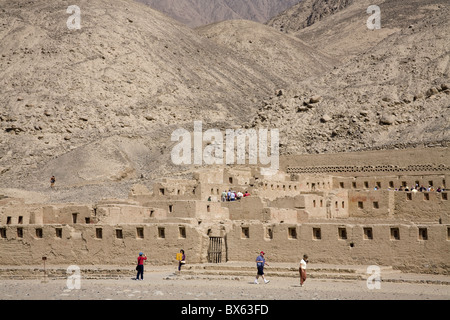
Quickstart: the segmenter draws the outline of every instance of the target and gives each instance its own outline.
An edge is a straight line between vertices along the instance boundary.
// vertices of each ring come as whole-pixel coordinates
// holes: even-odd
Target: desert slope
[[[447,145],[450,138],[449,116],[450,98],[449,80],[450,70],[450,25],[449,20],[450,6],[442,1],[426,1],[404,2],[390,0],[379,3],[382,10],[382,30],[372,30],[363,27],[353,29],[353,35],[345,30],[344,26],[355,26],[356,6],[350,6],[334,15],[300,31],[297,35],[300,39],[310,39],[314,48],[342,48],[336,56],[347,58],[330,72],[313,80],[299,84],[298,89],[281,97],[272,97],[264,102],[254,122],[255,126],[273,125],[284,129],[285,135],[282,148],[286,153],[299,153],[336,152],[372,149],[413,147],[419,145]],[[355,40],[354,49],[360,44],[361,48],[345,55],[345,45],[351,39]],[[400,13],[412,13],[403,20],[395,19]],[[364,10],[359,15],[359,20],[365,23],[367,16]],[[338,20],[342,28],[332,29]],[[379,41],[372,41],[379,31]],[[319,30],[332,30],[327,33]],[[315,95],[319,98],[311,100]]]
[[[262,23],[286,9],[299,2],[299,0],[278,0],[276,1],[270,0],[190,0],[136,0],[148,5],[153,8],[160,11],[189,26],[196,27],[226,20],[241,19],[250,20]]]
[[[293,36],[287,35],[265,25],[247,20],[230,20],[208,25],[196,29],[200,34],[220,45],[228,47],[232,49],[241,56],[250,58],[262,65],[269,65],[278,74],[282,74],[287,83],[294,83],[310,77],[316,77],[324,72],[333,68],[337,61],[316,49],[314,49],[304,42]]]
[[[327,1],[319,0],[303,0],[268,20],[267,24],[283,32],[290,33],[294,33],[315,23],[327,17],[336,13],[345,8],[356,1],[353,0],[331,0]]]
[[[251,115],[254,102],[262,95],[269,95],[278,87],[287,85],[287,81],[275,70],[248,57],[243,56],[200,35],[195,31],[144,5],[130,0],[109,1],[103,0],[81,1],[77,3],[81,11],[81,30],[69,30],[66,23],[70,15],[66,11],[69,3],[55,0],[26,2],[1,0],[0,51],[0,169],[3,186],[20,187],[25,185],[46,186],[49,174],[53,171],[65,176],[67,185],[89,184],[119,177],[137,177],[148,170],[157,170],[158,166],[150,164],[148,168],[138,172],[124,160],[117,147],[107,141],[118,135],[128,139],[144,137],[148,145],[160,154],[170,142],[170,133],[181,124],[191,125],[195,119],[212,125],[225,119],[233,125],[243,125]],[[80,161],[86,157],[82,149],[97,141],[106,144],[98,147],[100,160],[106,156],[111,162],[105,161],[101,171],[89,170],[98,162]],[[168,126],[173,128],[162,135],[163,129]],[[61,161],[63,155],[72,161]],[[79,172],[89,172],[89,178]]]
[[[448,1],[442,0],[413,0],[409,1],[395,0],[361,0],[357,1],[351,0],[334,0],[330,1],[318,0],[305,0],[269,20],[266,24],[277,29],[295,36],[307,43],[314,48],[319,50],[343,61],[347,61],[351,58],[370,49],[388,36],[421,21],[425,18],[449,6]],[[368,32],[366,23],[371,14],[367,13],[368,6],[376,5],[380,7],[381,29]]]

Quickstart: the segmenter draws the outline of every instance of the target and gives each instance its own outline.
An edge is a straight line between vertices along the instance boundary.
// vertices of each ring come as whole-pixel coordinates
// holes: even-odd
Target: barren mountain
[[[327,54],[344,61],[370,49],[392,34],[417,23],[449,5],[446,0],[414,0],[410,1],[392,0],[360,0],[356,1],[350,0],[305,0],[268,21],[267,25],[295,36],[302,40],[314,48],[318,49]],[[378,5],[380,9],[380,15],[381,29],[375,30],[368,30],[366,23],[371,15],[366,12],[370,5]]]
[[[282,75],[287,82],[291,84],[313,76],[317,76],[332,68],[338,62],[310,46],[296,37],[281,33],[274,29],[259,23],[246,20],[228,20],[195,29],[202,35],[222,46],[230,48],[243,57],[250,57],[260,64],[270,66],[270,68],[278,74]]]
[[[355,1],[327,15],[320,13],[331,1],[316,0],[315,23],[286,35],[275,28],[248,21],[227,21],[196,29],[192,29],[144,5],[131,0],[108,1],[104,0],[78,1],[81,12],[81,29],[69,30],[66,23],[71,14],[66,12],[69,2],[53,0],[27,2],[0,0],[0,194],[24,195],[24,189],[35,200],[51,202],[62,201],[94,201],[106,197],[125,197],[133,184],[138,182],[150,185],[155,179],[185,169],[174,165],[169,158],[172,147],[171,132],[182,126],[192,133],[194,120],[203,120],[204,126],[221,129],[250,127],[279,128],[282,154],[353,151],[366,149],[399,148],[420,145],[447,145],[449,139],[450,69],[450,8],[446,0],[380,1]],[[381,9],[381,30],[367,30],[367,6],[377,3]],[[57,176],[57,190],[49,190],[50,175]]]
[[[325,1],[319,0],[304,0],[271,18],[267,23],[267,24],[278,29],[283,32],[290,33],[296,32],[317,22],[345,8],[355,1],[353,0],[331,0]]]
[[[298,85],[296,90],[287,92],[283,96],[270,98],[264,101],[254,122],[255,126],[275,126],[285,133],[281,149],[287,153],[333,152],[425,145],[446,145],[450,139],[450,86],[449,82],[450,68],[450,25],[449,21],[450,7],[447,1],[358,1],[333,15],[299,31],[294,34],[314,47],[323,49],[344,62],[324,75]],[[366,12],[367,6],[373,4],[380,5],[382,29],[378,30],[368,30],[365,24],[369,16]]]
[[[26,2],[1,0],[0,51],[0,169],[3,187],[17,188],[28,187],[40,190],[48,185],[48,178],[54,174],[58,177],[59,185],[72,188],[114,181],[129,181],[144,176],[160,176],[170,169],[171,132],[182,125],[192,130],[193,120],[200,120],[214,128],[227,128],[247,125],[261,96],[272,94],[277,88],[287,86],[297,71],[282,65],[284,61],[278,61],[278,67],[285,70],[284,75],[265,60],[258,61],[252,54],[244,55],[231,48],[201,36],[197,32],[142,4],[129,0],[116,1],[96,0],[79,2],[81,29],[70,30],[66,23],[72,14],[66,12],[69,5],[66,1],[42,1]],[[311,58],[304,67],[311,75],[315,69],[326,70],[318,59]],[[255,44],[255,57],[261,48]]]
[[[196,27],[226,20],[242,19],[255,21],[263,23],[272,17],[295,4],[301,0],[279,0],[275,1],[271,0],[136,0],[150,6],[155,9],[160,11],[183,23],[192,27]]]

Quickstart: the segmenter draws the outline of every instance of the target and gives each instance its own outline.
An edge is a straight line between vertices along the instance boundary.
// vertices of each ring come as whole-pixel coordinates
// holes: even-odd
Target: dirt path
[[[133,275],[116,279],[86,279],[80,278],[79,289],[76,289],[77,284],[73,281],[68,283],[67,279],[55,279],[44,282],[40,280],[0,280],[0,299],[5,300],[132,300],[299,300],[375,300],[383,299],[422,300],[428,299],[439,300],[450,300],[450,286],[435,284],[407,283],[381,282],[380,289],[368,289],[366,281],[356,280],[340,280],[308,279],[303,287],[293,278],[267,276],[271,283],[254,285],[254,278],[246,276],[221,276],[185,275],[175,275],[171,270],[166,271],[146,272],[143,281],[133,280]],[[69,289],[70,285],[76,288]]]

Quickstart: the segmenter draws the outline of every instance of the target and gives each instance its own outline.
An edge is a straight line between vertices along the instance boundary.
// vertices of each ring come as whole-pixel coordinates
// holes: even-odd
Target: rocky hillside
[[[320,0],[304,0],[273,17],[266,23],[269,25],[283,32],[290,33],[294,33],[311,25],[325,18],[338,12],[347,7],[355,1],[353,0],[330,0],[326,1]]]
[[[131,0],[109,1],[103,0],[81,1],[77,4],[81,11],[81,29],[69,30],[66,23],[71,14],[66,13],[68,3],[58,0],[25,2],[0,0],[0,11],[0,71],[0,163],[1,183],[2,187],[19,188],[28,187],[40,190],[47,188],[49,176],[56,174],[60,186],[79,187],[114,181],[127,181],[145,176],[159,177],[170,169],[170,134],[181,125],[192,131],[193,120],[200,120],[214,128],[241,127],[249,123],[260,98],[272,94],[277,88],[287,86],[297,71],[284,66],[282,59],[276,63],[286,71],[282,74],[267,61],[255,59],[261,46],[255,42],[254,54],[241,54],[226,45],[221,45],[149,7]],[[320,61],[312,59],[304,68],[312,74],[315,69],[325,70]],[[274,55],[268,60],[276,61]],[[277,41],[274,34],[271,41]]]
[[[301,0],[279,0],[275,1],[271,0],[192,0],[136,0],[148,5],[189,26],[196,27],[226,20],[243,19],[263,23],[279,13],[299,2]]]
[[[379,2],[382,20],[382,29],[371,31],[364,27],[368,16],[364,10],[356,14],[362,3],[352,5],[334,15],[296,33],[301,40],[309,39],[312,47],[331,48],[325,52],[333,51],[335,57],[341,59],[342,63],[326,74],[298,85],[296,90],[285,92],[281,95],[269,97],[262,104],[253,126],[276,126],[285,134],[281,149],[286,153],[299,153],[335,152],[426,145],[447,145],[450,138],[450,79],[450,25],[449,21],[450,7],[446,1],[413,1],[407,2],[388,0]],[[351,52],[346,52],[345,45],[353,42]],[[403,20],[394,17],[405,16]],[[355,27],[358,22],[362,27]]]
[[[311,77],[316,77],[333,68],[338,62],[329,56],[310,46],[296,37],[281,33],[273,28],[254,22],[246,20],[228,20],[195,29],[199,32],[198,33],[220,45],[231,49],[238,55],[244,57],[249,57],[260,64],[268,66],[274,71],[285,79],[289,86],[295,83]]]
[[[419,145],[447,145],[449,140],[450,72],[450,7],[445,0],[415,0],[355,1],[329,15],[319,13],[332,1],[315,0],[318,19],[310,26],[286,34],[269,26],[247,21],[229,21],[192,29],[140,3],[130,0],[83,0],[77,4],[81,10],[81,30],[69,30],[66,26],[68,1],[40,0],[31,2],[0,0],[0,194],[23,196],[25,191],[35,201],[94,201],[106,197],[125,197],[134,183],[151,184],[155,179],[186,169],[186,175],[195,167],[176,167],[169,158],[172,149],[171,132],[182,126],[192,133],[194,120],[203,120],[205,131],[208,127],[220,129],[258,127],[279,129],[282,154],[354,151],[368,149],[401,148]],[[368,30],[366,8],[373,3],[381,7],[382,30]],[[57,176],[57,190],[49,190],[50,175]]]

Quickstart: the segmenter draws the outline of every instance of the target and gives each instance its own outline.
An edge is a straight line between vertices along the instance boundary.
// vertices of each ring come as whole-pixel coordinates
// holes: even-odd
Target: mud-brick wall
[[[387,224],[364,224],[310,223],[298,225],[292,224],[277,224],[273,225],[258,223],[243,223],[235,224],[233,230],[227,234],[227,256],[230,261],[253,261],[262,249],[266,254],[266,258],[270,261],[299,263],[302,254],[308,254],[311,262],[318,263],[345,264],[390,265],[414,271],[447,273],[450,269],[450,241],[449,234],[450,226],[437,224],[427,225]],[[268,237],[268,229],[271,229],[272,237]],[[243,228],[249,230],[243,232]]]
[[[450,223],[450,192],[446,191],[447,192],[410,192],[399,191],[394,192],[395,198],[395,216],[399,218],[408,219],[414,221],[431,221],[445,223]]]
[[[374,191],[370,191],[350,190],[348,194],[349,212],[349,217],[368,218],[387,218],[394,214],[394,191],[378,190]]]
[[[107,225],[94,224],[86,225],[14,225],[2,226],[2,236],[0,240],[0,265],[37,265],[42,263],[42,257],[47,257],[47,263],[54,265],[76,264],[83,265],[122,265],[135,264],[139,252],[142,251],[148,255],[148,263],[157,265],[174,263],[176,255],[180,249],[185,249],[189,262],[194,263],[201,262],[206,254],[203,246],[208,244],[205,236],[200,233],[197,229],[188,224],[166,223],[157,224],[129,224]],[[22,229],[19,236],[18,229]]]
[[[56,206],[47,206],[43,207],[43,224],[61,224],[84,223],[87,221],[94,222],[95,218],[93,206],[79,205],[58,205]]]
[[[43,210],[41,206],[37,205],[38,206],[30,205],[22,205],[14,206],[10,206],[0,207],[0,225],[13,224],[28,224],[43,223]]]
[[[251,197],[246,197],[236,201],[222,202],[221,205],[229,210],[229,216],[231,220],[239,220],[243,219],[248,220],[256,219],[263,220],[264,218],[264,204],[260,198],[249,196]]]

